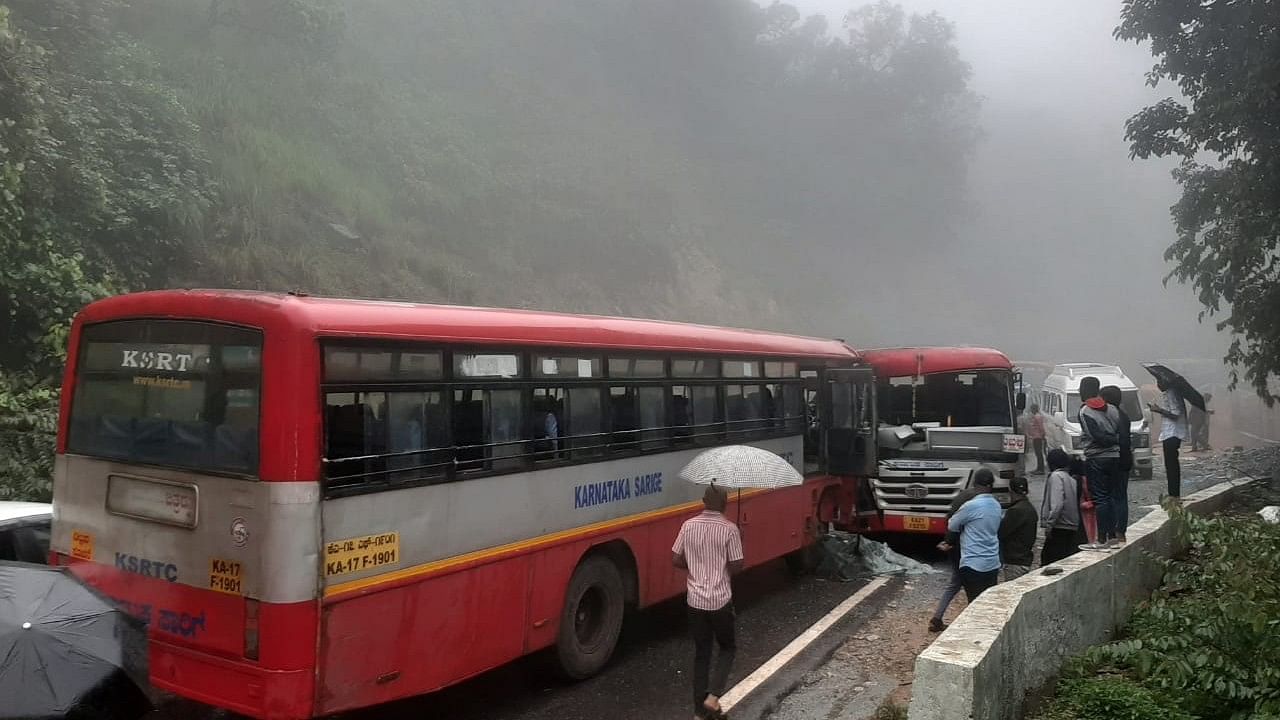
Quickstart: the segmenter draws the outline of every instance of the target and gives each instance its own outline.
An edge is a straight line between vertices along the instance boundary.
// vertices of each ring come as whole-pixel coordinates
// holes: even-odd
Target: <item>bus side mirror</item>
[[[1026,392],[1018,392],[1016,396],[1015,401],[1016,409],[1020,412],[1026,409]]]

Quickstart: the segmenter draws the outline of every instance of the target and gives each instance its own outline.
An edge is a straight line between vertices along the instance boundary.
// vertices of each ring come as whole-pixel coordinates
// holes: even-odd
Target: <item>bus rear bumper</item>
[[[153,637],[150,644],[150,681],[155,688],[186,698],[261,720],[299,720],[312,717],[314,673],[309,669],[281,671],[264,669],[245,662],[237,662],[168,643]]]

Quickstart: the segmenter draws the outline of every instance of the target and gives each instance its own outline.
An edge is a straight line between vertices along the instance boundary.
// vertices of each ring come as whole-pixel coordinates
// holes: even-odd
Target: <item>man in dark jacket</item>
[[[1100,382],[1095,376],[1082,378],[1078,389],[1083,404],[1079,411],[1082,447],[1085,460],[1088,487],[1095,503],[1097,519],[1097,541],[1081,547],[1090,550],[1111,550],[1118,540],[1114,495],[1120,460],[1119,434],[1120,430],[1120,417],[1117,409],[1109,405],[1099,396]]]
[[[1101,389],[1100,395],[1108,404],[1116,409],[1120,420],[1117,429],[1120,456],[1111,487],[1116,541],[1121,544],[1126,542],[1126,532],[1129,521],[1128,481],[1133,465],[1133,455],[1131,435],[1131,420],[1122,407],[1122,392],[1118,386],[1106,386]]]
[[[1001,558],[1003,565],[1003,582],[1013,580],[1029,572],[1033,563],[1033,548],[1037,537],[1038,515],[1028,497],[1029,489],[1026,477],[1016,477],[1009,482],[1011,504],[1005,511],[999,530],[999,538]]]

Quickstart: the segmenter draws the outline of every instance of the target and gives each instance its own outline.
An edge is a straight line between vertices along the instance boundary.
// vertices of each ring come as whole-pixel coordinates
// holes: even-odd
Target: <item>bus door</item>
[[[828,369],[825,375],[823,438],[824,455],[827,462],[827,471],[833,474],[866,478],[875,474],[876,462],[875,433],[878,424],[874,373],[870,368]]]

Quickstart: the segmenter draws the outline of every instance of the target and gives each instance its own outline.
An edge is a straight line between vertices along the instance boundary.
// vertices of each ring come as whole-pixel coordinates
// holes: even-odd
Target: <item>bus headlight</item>
[[[1136,433],[1132,435],[1132,448],[1148,448],[1150,445],[1150,436],[1146,433]]]
[[[1080,450],[1084,448],[1085,442],[1085,438],[1081,435],[1077,435],[1071,437],[1072,450]]]

